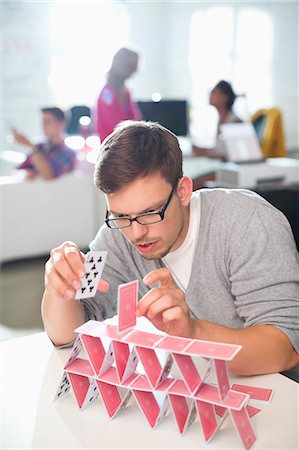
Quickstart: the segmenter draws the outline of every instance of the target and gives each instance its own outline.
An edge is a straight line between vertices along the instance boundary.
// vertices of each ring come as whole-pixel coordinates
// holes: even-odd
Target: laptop
[[[256,163],[265,161],[254,127],[250,122],[241,123],[227,124],[220,125],[221,137],[226,153],[227,161],[241,164]]]

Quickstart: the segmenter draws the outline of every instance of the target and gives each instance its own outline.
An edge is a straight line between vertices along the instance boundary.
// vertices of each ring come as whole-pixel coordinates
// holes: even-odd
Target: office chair
[[[79,122],[80,118],[83,116],[91,117],[91,111],[89,107],[82,105],[78,105],[80,106],[73,106],[69,111],[69,115],[67,124],[66,129],[66,133],[69,135],[80,135],[82,130],[81,131],[81,126]]]
[[[276,108],[272,108],[270,109],[259,109],[256,113],[252,115],[251,120],[256,132],[263,154],[265,158],[276,157],[286,157],[287,155],[285,144],[284,132],[282,119],[282,115],[280,110]]]

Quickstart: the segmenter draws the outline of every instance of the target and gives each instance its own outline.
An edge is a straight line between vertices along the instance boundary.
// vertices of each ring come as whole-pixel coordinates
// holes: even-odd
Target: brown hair
[[[56,120],[60,122],[64,122],[65,120],[65,115],[63,111],[60,108],[56,107],[45,107],[41,109],[42,113],[47,113],[52,115]]]
[[[177,179],[182,177],[182,153],[176,136],[170,131],[157,123],[141,121],[125,121],[118,125],[115,129],[105,140],[101,146],[99,156],[95,167],[94,180],[96,186],[106,194],[117,192],[121,187],[139,177],[150,175],[159,171],[163,178],[173,186]]]

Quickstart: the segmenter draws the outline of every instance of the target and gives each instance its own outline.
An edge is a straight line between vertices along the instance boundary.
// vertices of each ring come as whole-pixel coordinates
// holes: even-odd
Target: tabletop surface
[[[205,444],[198,418],[182,437],[179,433],[175,421],[170,412],[156,429],[152,430],[142,415],[136,402],[132,398],[129,405],[116,419],[110,420],[106,411],[99,399],[81,412],[72,393],[54,403],[53,399],[63,372],[63,368],[71,349],[55,349],[45,334],[41,333],[27,337],[1,343],[2,376],[2,449],[147,449],[238,449],[242,448],[230,417],[226,418],[220,429],[209,443]],[[257,438],[252,449],[298,449],[298,384],[291,380],[278,374],[250,377],[230,377],[232,381],[255,386],[275,389],[274,397],[270,403],[251,401],[251,404],[262,410],[251,419]]]

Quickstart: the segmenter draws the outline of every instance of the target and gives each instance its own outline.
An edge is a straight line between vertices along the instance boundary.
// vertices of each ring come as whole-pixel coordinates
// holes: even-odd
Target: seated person
[[[234,102],[237,96],[234,92],[230,83],[226,81],[222,80],[217,83],[217,84],[212,90],[210,94],[210,105],[214,106],[217,110],[219,114],[219,119],[217,127],[217,140],[215,148],[203,148],[192,145],[193,154],[197,156],[207,156],[212,158],[216,158],[225,160],[225,150],[222,142],[220,136],[220,125],[224,124],[235,123],[241,123],[242,121],[232,110]]]
[[[85,275],[82,255],[78,245],[69,241],[52,250],[46,269],[42,312],[45,328],[54,345],[68,344],[75,339],[74,329],[89,319],[103,320],[116,314],[117,285],[139,279],[139,299],[136,315],[148,318],[156,328],[171,335],[242,345],[242,349],[229,365],[231,370],[241,375],[250,375],[284,371],[299,367],[299,259],[290,226],[283,214],[261,197],[247,190],[204,189],[193,192],[191,179],[182,174],[182,153],[175,135],[157,123],[128,121],[120,124],[102,145],[95,168],[95,184],[105,195],[107,207],[106,221],[89,247],[93,250],[109,250],[99,288],[103,291],[94,297],[75,301],[75,293],[81,286],[80,278]]]
[[[45,179],[52,179],[72,171],[75,168],[76,156],[75,152],[66,146],[64,142],[64,138],[65,116],[63,111],[56,107],[42,108],[42,123],[44,135],[48,140],[37,144],[32,143],[27,137],[13,129],[13,135],[16,142],[29,148],[30,152],[24,162],[16,168],[26,170],[26,179],[33,179],[39,176]]]

